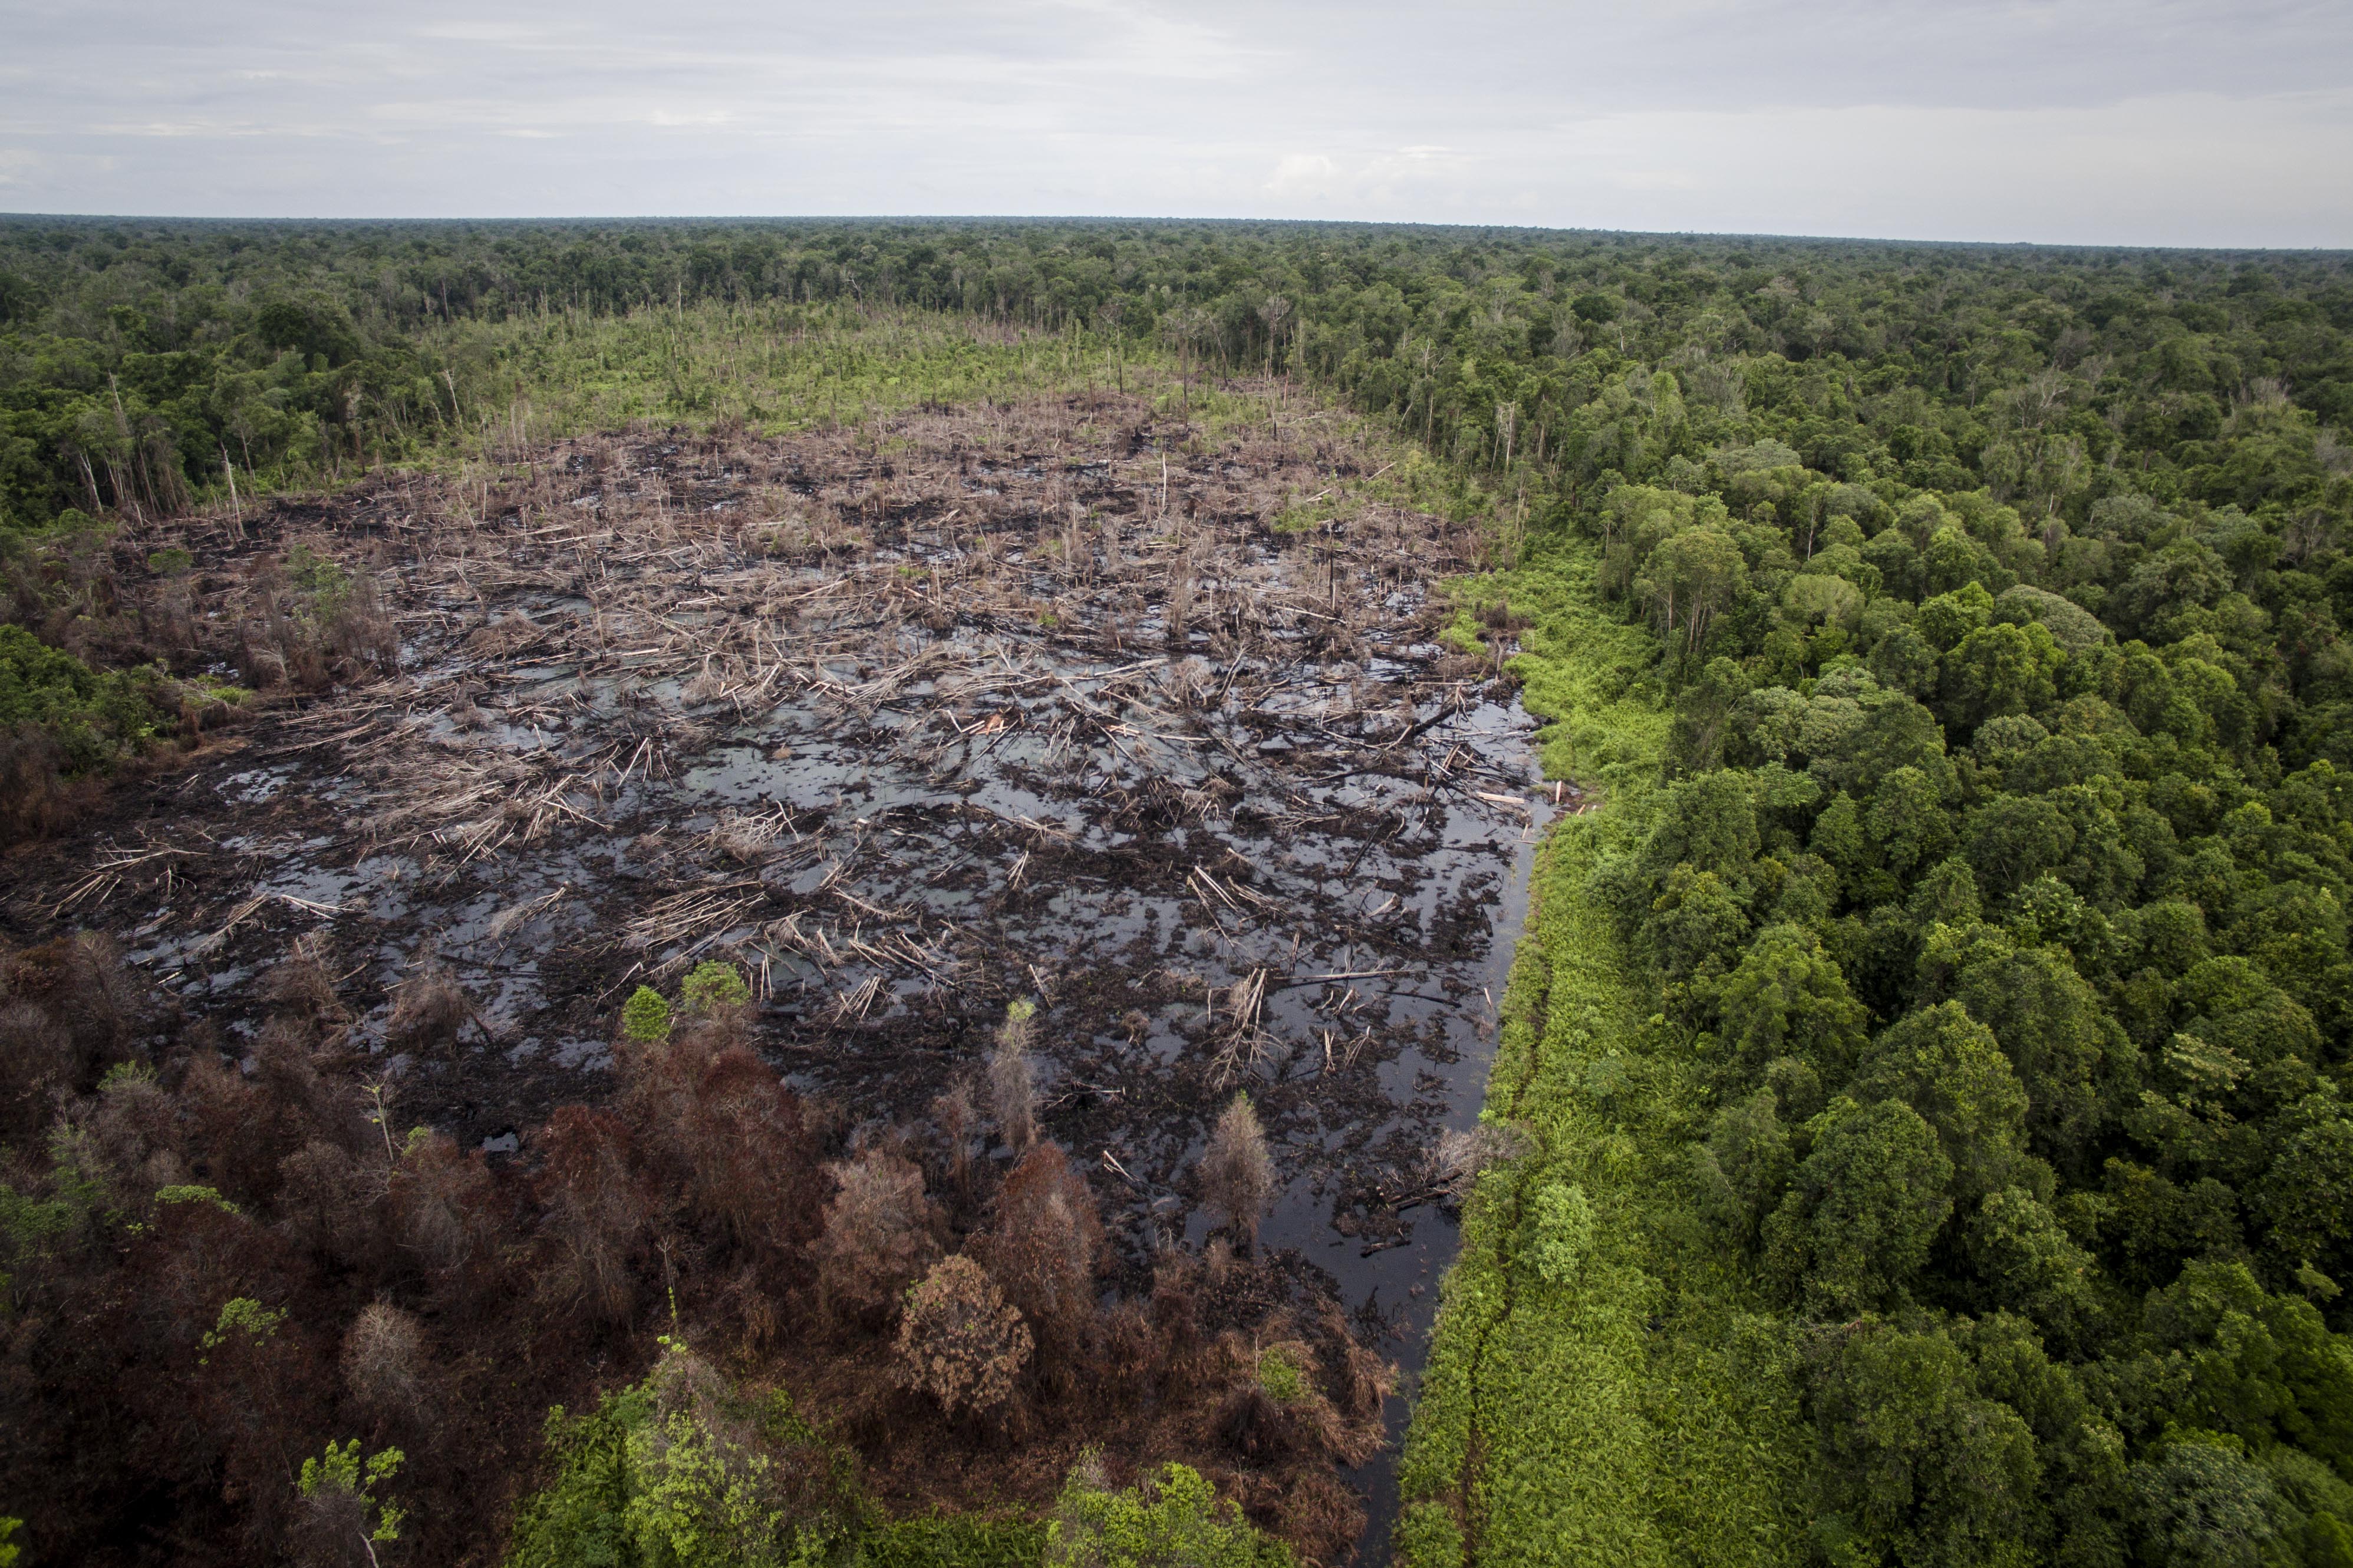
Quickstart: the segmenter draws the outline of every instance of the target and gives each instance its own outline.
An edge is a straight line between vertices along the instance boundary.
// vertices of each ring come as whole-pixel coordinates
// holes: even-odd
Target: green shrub
[[[1044,1563],[1050,1568],[1290,1568],[1293,1559],[1288,1547],[1251,1527],[1230,1499],[1220,1502],[1209,1482],[1187,1466],[1171,1462],[1131,1489],[1113,1490],[1106,1488],[1092,1454],[1071,1471],[1046,1533]]]
[[[721,1009],[742,1006],[750,1001],[750,987],[733,965],[715,961],[705,961],[698,964],[682,984],[681,1003],[689,1013],[708,1016]]]
[[[1530,1194],[1523,1254],[1532,1270],[1547,1285],[1567,1284],[1591,1247],[1594,1232],[1593,1213],[1581,1185],[1546,1181]]]
[[[1461,1568],[1465,1553],[1461,1531],[1451,1511],[1440,1502],[1425,1501],[1412,1504],[1404,1510],[1396,1527],[1394,1542],[1396,1560],[1404,1568]]]
[[[1045,1547],[1046,1525],[1029,1521],[986,1519],[944,1515],[882,1523],[874,1527],[860,1541],[856,1561],[860,1568],[1034,1568],[1040,1561]]]
[[[558,1407],[549,1416],[546,1439],[557,1464],[554,1479],[519,1509],[506,1564],[511,1568],[805,1568],[853,1563],[868,1510],[856,1488],[853,1460],[810,1428],[781,1391],[757,1399],[745,1395],[685,1347],[671,1343],[644,1384],[607,1395],[592,1415],[571,1419]]]
[[[322,620],[329,618],[346,602],[353,585],[349,572],[333,559],[317,554],[305,544],[297,543],[286,553],[285,565],[289,580],[310,599],[310,611]]]
[[[613,1568],[636,1561],[621,1523],[629,1495],[626,1439],[628,1432],[649,1419],[650,1401],[641,1388],[629,1388],[607,1396],[595,1411],[575,1418],[559,1406],[549,1411],[544,1437],[555,1466],[555,1477],[545,1488],[525,1500],[518,1510],[507,1561],[508,1568]]]
[[[1262,1390],[1279,1404],[1289,1405],[1305,1397],[1306,1388],[1301,1369],[1282,1346],[1267,1348],[1261,1355],[1258,1363],[1258,1380]]]
[[[622,1019],[623,1034],[628,1040],[649,1044],[660,1043],[669,1037],[671,1028],[671,1010],[666,999],[652,988],[640,985],[624,1005]]]
[[[170,1184],[158,1189],[154,1195],[157,1202],[167,1205],[191,1203],[210,1205],[225,1213],[236,1215],[240,1212],[236,1205],[226,1198],[216,1189],[208,1185],[188,1184]]]
[[[0,625],[0,734],[26,730],[37,731],[58,745],[64,771],[74,775],[103,768],[153,736],[158,720],[154,701],[161,678],[154,671],[94,671],[70,654],[47,646],[21,626]]]

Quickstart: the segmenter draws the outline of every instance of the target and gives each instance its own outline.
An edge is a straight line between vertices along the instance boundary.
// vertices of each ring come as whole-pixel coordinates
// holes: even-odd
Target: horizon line
[[[153,213],[59,213],[0,211],[0,225],[136,223],[200,226],[506,226],[825,224],[1069,225],[1166,226],[1195,225],[1453,231],[1658,240],[1799,243],[1926,247],[2206,255],[2353,258],[2353,247],[2159,244],[2128,242],[1930,238],[1868,235],[1804,234],[1695,229],[1650,230],[1524,224],[1349,218],[1050,214],[792,214],[562,215],[484,216],[386,215],[354,216],[271,215],[210,216]]]

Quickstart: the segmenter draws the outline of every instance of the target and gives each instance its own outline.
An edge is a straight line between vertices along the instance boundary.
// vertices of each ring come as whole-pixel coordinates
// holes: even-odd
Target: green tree
[[[1636,585],[1650,602],[1663,636],[1693,651],[1704,647],[1711,620],[1746,587],[1747,567],[1736,543],[1720,529],[1701,526],[1671,536],[1651,552]]]
[[[1642,851],[1643,861],[1657,876],[1678,865],[1687,864],[1745,888],[1760,843],[1754,800],[1748,784],[1736,773],[1716,771],[1669,788],[1657,824]]]
[[[397,1541],[406,1511],[380,1496],[377,1489],[390,1481],[406,1459],[397,1448],[382,1449],[361,1461],[357,1438],[341,1446],[330,1440],[322,1457],[304,1458],[297,1483],[299,1493],[312,1510],[314,1526],[323,1534],[358,1542],[372,1564],[378,1561],[375,1546]]]
[[[1884,773],[1872,793],[1867,820],[1868,832],[1889,869],[1900,878],[1940,861],[1956,840],[1942,791],[1927,773],[1915,766],[1903,766]]]
[[[2006,952],[1992,945],[1962,968],[1955,991],[1970,1017],[1988,1026],[2014,1068],[2027,1096],[2027,1124],[2038,1145],[2061,1157],[2075,1150],[2099,1117],[2097,1080],[2109,1056],[2128,1055],[2128,1045],[2089,986],[2061,952],[2043,946]]]
[[[2211,1442],[2174,1442],[2155,1457],[2132,1467],[2130,1494],[2144,1561],[2158,1568],[2259,1568],[2275,1560],[2270,1551],[2277,1532],[2279,1500],[2268,1476],[2239,1454]]]
[[[1762,929],[1720,990],[1721,1034],[1733,1059],[1751,1073],[1774,1058],[1792,1055],[1809,1063],[1827,1084],[1843,1082],[1864,1044],[1867,1013],[1851,994],[1839,965],[1827,955],[1819,938],[1803,927],[1784,923]]]
[[[1939,652],[1956,648],[1970,635],[1989,625],[1995,603],[1981,584],[1972,582],[1922,603],[1912,625]]]
[[[681,1003],[688,1012],[705,1016],[748,1005],[751,995],[749,986],[734,965],[708,959],[697,964],[681,984]]]
[[[2052,1213],[2031,1190],[2015,1185],[1984,1194],[1964,1227],[1964,1249],[1979,1282],[1982,1300],[1992,1308],[2021,1313],[2063,1345],[2077,1344],[2098,1313],[2097,1263],[2066,1231]]]
[[[1979,1394],[1968,1359],[1942,1331],[1910,1332],[1868,1319],[1838,1331],[1816,1377],[1812,1398],[1825,1512],[1814,1531],[1834,1562],[1889,1562],[1925,1568],[2024,1568],[2034,1560],[2028,1542],[2042,1530],[2042,1468],[2034,1436],[2014,1408]]]
[[[2247,1443],[2286,1442],[2344,1468],[2353,1468],[2353,1344],[2330,1332],[2313,1306],[2301,1299],[2268,1294],[2243,1263],[2193,1260],[2172,1285],[2151,1293],[2144,1311],[2148,1331],[2159,1344],[2185,1355],[2190,1374],[2189,1394],[2177,1415],[2181,1422],[2232,1435]]]
[[[1735,960],[1752,926],[1744,899],[1725,879],[1711,871],[1698,871],[1687,864],[1676,866],[1666,878],[1641,930],[1656,967],[1669,979],[1681,982],[1697,974],[1716,974]]]
[[[645,1044],[657,1044],[669,1038],[671,1028],[671,1011],[669,1004],[659,992],[640,984],[626,1002],[623,1010],[622,1031],[626,1039]]]
[[[1990,1029],[1969,1016],[1958,1003],[1947,1002],[1915,1012],[1883,1032],[1873,1044],[1848,1092],[1864,1103],[1893,1099],[1911,1106],[1936,1132],[1939,1146],[1951,1165],[1953,1194],[1966,1206],[1974,1207],[1980,1198],[2011,1183],[2021,1170],[2029,1100]]]
[[[2283,1260],[2318,1268],[2339,1275],[2353,1276],[2353,1116],[2332,1086],[2303,1099],[2274,1125],[2278,1152],[2254,1193],[2255,1205],[2271,1227],[2271,1244]]]
[[[845,1560],[853,1551],[862,1518],[850,1458],[821,1439],[780,1392],[759,1400],[746,1396],[685,1346],[665,1341],[661,1360],[642,1384],[608,1395],[590,1415],[569,1419],[559,1407],[549,1415],[549,1445],[559,1463],[554,1480],[518,1509],[508,1568],[807,1568]]]
[[[1765,1224],[1763,1269],[1816,1314],[1849,1316],[1883,1305],[1904,1289],[1926,1262],[1931,1246],[1952,1209],[1946,1190],[1953,1171],[1930,1126],[1910,1106],[1890,1099],[1867,1107],[1842,1097],[1807,1124],[1812,1145],[1786,1199]]]
[[[1719,1110],[1713,1119],[1706,1142],[1693,1145],[1694,1168],[1709,1205],[1746,1244],[1753,1242],[1766,1215],[1778,1205],[1794,1167],[1789,1138],[1778,1114],[1778,1095],[1768,1086]]]
[[[1943,659],[1943,686],[1949,720],[1956,729],[1970,730],[1990,718],[2040,711],[2055,700],[2057,675],[2065,656],[2047,629],[2040,624],[2005,625],[1985,626],[1969,633]]]
[[[1997,900],[2005,900],[2040,876],[2063,867],[2076,842],[2075,828],[2057,805],[2045,798],[2003,795],[1995,797],[1969,813],[1964,831],[1964,850],[1986,895]]]
[[[1710,660],[1700,677],[1676,695],[1674,725],[1668,744],[1666,768],[1671,774],[1691,775],[1709,772],[1721,764],[1737,702],[1748,690],[1748,682],[1737,661],[1721,658]]]

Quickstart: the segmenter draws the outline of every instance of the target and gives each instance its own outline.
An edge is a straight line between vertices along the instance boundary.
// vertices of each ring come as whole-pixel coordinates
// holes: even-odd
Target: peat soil
[[[198,637],[251,682],[284,673],[290,626],[254,591],[294,568],[323,620],[364,598],[397,633],[397,668],[318,695],[280,696],[174,766],[126,784],[80,832],[13,855],[4,921],[18,941],[96,929],[237,1051],[264,1019],[258,977],[296,947],[329,964],[358,1016],[346,1042],[388,1086],[396,1116],[515,1159],[552,1108],[604,1096],[619,1002],[642,983],[669,990],[699,960],[733,960],[754,984],[760,1047],[845,1136],[925,1121],[936,1099],[976,1078],[1010,1002],[1035,1003],[1041,1127],[1089,1172],[1129,1271],[1143,1279],[1155,1247],[1208,1233],[1189,1174],[1208,1126],[1237,1090],[1253,1097],[1284,1183],[1261,1243],[1343,1304],[1382,1352],[1417,1371],[1453,1226],[1536,831],[1558,802],[1538,781],[1529,721],[1499,676],[1507,631],[1477,657],[1441,647],[1440,579],[1478,565],[1474,534],[1378,498],[1377,459],[1312,414],[1218,439],[1110,394],[997,408],[917,413],[869,431],[784,437],[631,435],[558,443],[465,480],[389,477],[253,519],[167,525],[139,543],[188,549]],[[395,990],[425,970],[456,984],[472,1009],[455,1052],[405,1053],[391,1032]],[[1395,1499],[1386,1455],[1353,1478],[1372,1498],[1366,1559],[1382,1558]]]

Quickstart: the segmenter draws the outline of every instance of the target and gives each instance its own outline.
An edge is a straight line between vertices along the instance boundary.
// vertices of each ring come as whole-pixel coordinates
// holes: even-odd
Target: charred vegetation
[[[1280,1271],[1164,1252],[1151,1310],[1111,1288],[1100,1203],[1058,1144],[1041,1139],[1011,1165],[978,1163],[986,1226],[969,1229],[927,1192],[923,1167],[881,1141],[825,1164],[794,1093],[715,1021],[622,1058],[626,1086],[610,1109],[565,1105],[500,1162],[424,1128],[392,1131],[388,1102],[347,1075],[223,1066],[216,1038],[168,1001],[152,1004],[101,949],[11,954],[11,1016],[56,1042],[73,1040],[72,1003],[43,984],[70,965],[138,1019],[104,1041],[121,1053],[58,1068],[45,1140],[20,1145],[6,1167],[5,1463],[35,1549],[57,1560],[245,1562],[307,1552],[322,1507],[288,1484],[294,1458],[344,1438],[407,1455],[397,1489],[421,1561],[482,1561],[494,1546],[479,1504],[531,1484],[540,1414],[638,1374],[661,1342],[701,1345],[759,1382],[796,1388],[862,1451],[868,1488],[885,1503],[923,1510],[985,1494],[1048,1503],[1064,1471],[1090,1447],[1127,1473],[1175,1458],[1194,1463],[1303,1552],[1325,1560],[1348,1549],[1357,1521],[1332,1472],[1379,1443],[1380,1360]],[[1236,1426],[1263,1363],[1240,1346],[1278,1343],[1300,1368],[1275,1413]],[[290,1026],[288,1048],[331,1048]]]
[[[379,477],[343,497],[237,519],[157,523],[115,553],[106,637],[208,676],[173,752],[120,784],[83,831],[16,849],[0,1010],[10,1279],[7,1468],[39,1479],[26,1538],[45,1559],[244,1561],[347,1539],[360,1493],[298,1494],[286,1477],[337,1439],[403,1452],[404,1550],[421,1561],[484,1561],[483,1500],[504,1510],[540,1477],[541,1417],[646,1376],[662,1335],[756,1387],[785,1388],[857,1454],[868,1491],[890,1510],[952,1510],[983,1496],[1041,1510],[1091,1447],[1116,1481],[1180,1458],[1314,1560],[1345,1558],[1364,1515],[1340,1472],[1380,1447],[1394,1370],[1337,1279],[1295,1249],[1251,1243],[1287,1181],[1370,1257],[1403,1235],[1442,1110],[1428,1073],[1472,1044],[1490,900],[1528,820],[1525,733],[1490,663],[1441,647],[1430,574],[1475,563],[1476,542],[1382,490],[1371,458],[1308,418],[1213,438],[1128,398],[913,415],[882,429],[782,441],[643,436],[571,442],[464,480]],[[1197,1199],[1243,1245],[1186,1239]]]

